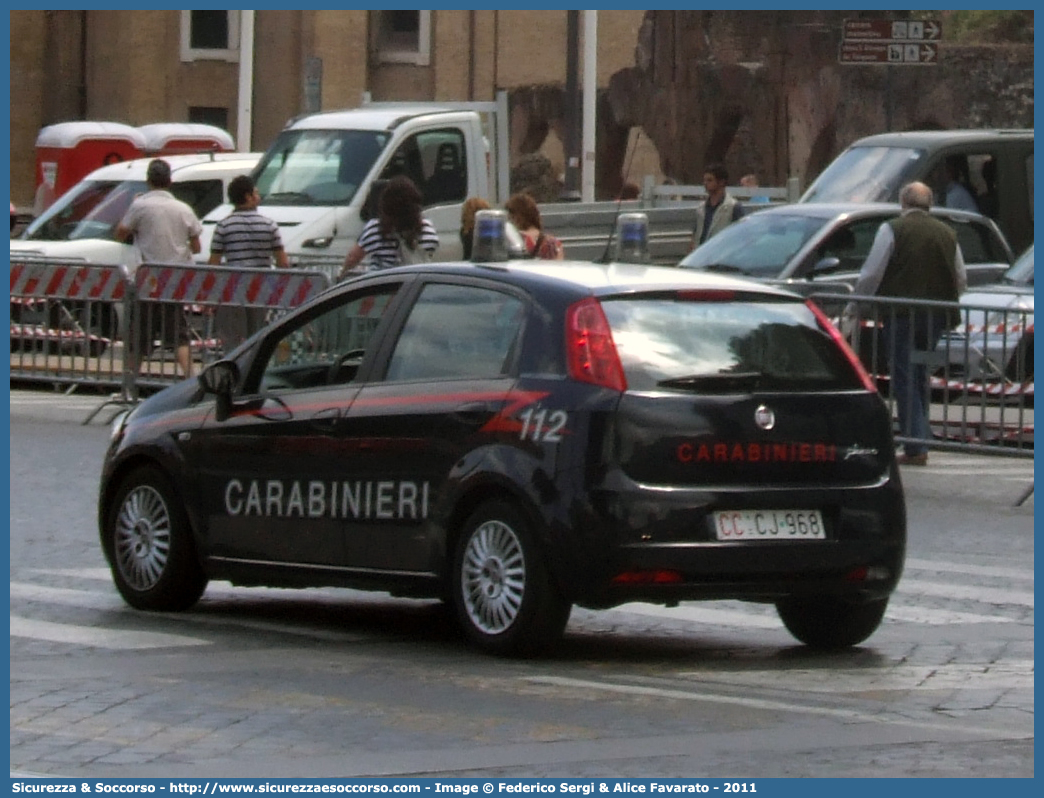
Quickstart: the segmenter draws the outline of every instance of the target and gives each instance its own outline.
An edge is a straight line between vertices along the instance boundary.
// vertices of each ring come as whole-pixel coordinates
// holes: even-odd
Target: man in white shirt
[[[148,166],[146,176],[149,191],[135,198],[115,231],[117,241],[127,241],[132,237],[144,264],[194,264],[193,255],[201,251],[200,237],[202,226],[191,207],[174,197],[170,191],[171,173],[169,164],[161,159],[154,159]],[[137,342],[126,342],[137,349],[136,356],[148,355],[157,336],[167,345],[176,345],[176,358],[184,376],[192,376],[192,364],[187,325],[180,304],[149,304],[139,309],[140,319]]]

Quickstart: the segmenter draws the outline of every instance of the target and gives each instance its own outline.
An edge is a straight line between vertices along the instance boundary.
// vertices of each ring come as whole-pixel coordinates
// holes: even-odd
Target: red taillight
[[[865,566],[860,566],[849,572],[845,577],[847,581],[858,582],[862,582],[867,580],[868,572],[868,568]]]
[[[627,383],[609,325],[599,302],[593,298],[587,298],[571,306],[566,314],[566,335],[567,365],[569,376],[574,379],[618,391],[626,391]]]
[[[868,391],[876,393],[877,389],[876,383],[866,370],[858,356],[851,347],[837,328],[816,304],[811,300],[806,300],[806,304],[814,314],[821,328],[828,333],[833,340],[842,350],[857,373],[863,385]]]

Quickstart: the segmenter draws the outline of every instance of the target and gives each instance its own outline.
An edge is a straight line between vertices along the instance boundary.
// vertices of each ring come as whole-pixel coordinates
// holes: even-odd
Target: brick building
[[[288,119],[305,112],[357,106],[366,91],[376,100],[491,100],[498,89],[510,92],[512,161],[537,150],[561,173],[567,101],[568,11],[479,10],[421,11],[310,10],[306,11],[11,11],[11,187],[14,203],[27,206],[34,193],[34,142],[41,126],[77,118],[139,125],[154,122],[208,122],[239,134],[239,108],[249,107],[249,141],[237,142],[242,149],[265,149]],[[596,193],[600,199],[614,196],[622,180],[667,175],[682,183],[699,183],[707,161],[724,161],[733,176],[756,171],[764,185],[781,185],[790,176],[807,185],[840,150],[856,138],[883,131],[935,127],[1032,127],[1033,121],[1034,45],[959,46],[948,41],[946,11],[937,66],[895,67],[838,64],[843,20],[849,17],[887,17],[911,12],[853,11],[598,11]],[[240,80],[247,59],[254,68],[248,104],[240,95]],[[253,29],[253,59],[240,58],[240,33]]]
[[[202,122],[219,125],[236,135],[240,125],[240,31],[251,24],[254,30],[253,89],[250,99],[250,142],[236,142],[241,149],[265,149],[289,118],[308,111],[357,106],[366,91],[376,100],[491,100],[498,89],[527,89],[512,98],[512,143],[516,156],[539,147],[557,167],[562,167],[561,122],[567,59],[567,11],[446,10],[442,11],[293,10],[255,11],[22,11],[10,11],[11,53],[11,191],[16,204],[29,205],[34,191],[34,143],[41,126],[78,119],[124,122],[135,126],[154,122]],[[632,64],[643,11],[611,11],[598,13],[598,85],[604,89],[613,73]],[[658,171],[655,150],[636,158],[636,174]]]

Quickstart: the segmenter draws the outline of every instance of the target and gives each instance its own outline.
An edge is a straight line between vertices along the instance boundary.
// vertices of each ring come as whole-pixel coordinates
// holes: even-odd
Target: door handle
[[[341,416],[341,408],[337,407],[333,407],[320,410],[313,414],[310,420],[311,425],[320,431],[331,432],[335,427]]]
[[[455,419],[461,423],[469,425],[479,425],[485,423],[489,416],[496,412],[493,403],[480,401],[462,404],[455,409],[452,414]]]

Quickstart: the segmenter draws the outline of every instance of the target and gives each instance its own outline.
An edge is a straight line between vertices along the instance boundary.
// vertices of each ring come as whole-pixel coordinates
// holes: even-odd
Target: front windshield
[[[906,183],[917,165],[926,156],[923,150],[900,147],[868,147],[852,147],[839,155],[813,183],[799,201],[804,202],[897,202],[900,187]]]
[[[709,239],[680,262],[681,267],[746,275],[769,279],[779,276],[791,259],[825,223],[825,219],[806,216],[761,212],[744,217]]]
[[[146,191],[147,187],[144,181],[122,180],[84,180],[64,194],[27,228],[22,237],[29,240],[60,241],[87,239],[114,239],[114,231],[135,196]]]
[[[1030,246],[1015,262],[1011,267],[1004,275],[1004,281],[1012,284],[1033,286],[1033,271],[1034,267],[1033,246]]]
[[[350,202],[391,136],[386,131],[320,130],[284,130],[263,158],[253,175],[264,205],[302,206],[344,204]]]

